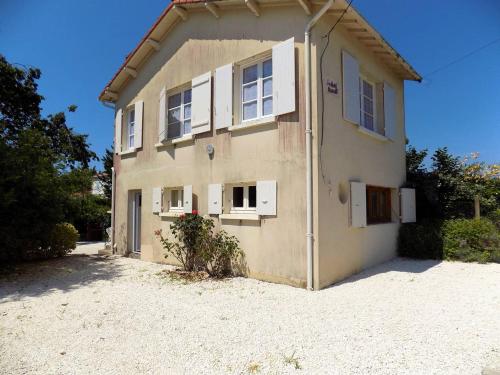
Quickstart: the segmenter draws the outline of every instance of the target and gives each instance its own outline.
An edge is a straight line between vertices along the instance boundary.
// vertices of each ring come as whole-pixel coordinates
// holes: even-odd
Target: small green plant
[[[65,255],[69,253],[76,248],[76,243],[79,237],[79,233],[72,224],[68,223],[61,223],[55,225],[49,239],[50,246],[48,250],[51,256],[60,257]]]
[[[484,219],[479,220],[473,219],[457,219],[445,221],[443,228],[443,240],[444,258],[448,260],[459,260],[467,262],[500,262],[500,234],[498,229],[490,220]]]
[[[284,358],[284,360],[285,364],[289,365],[293,365],[296,370],[298,370],[302,369],[298,358],[296,357],[295,356],[295,351],[289,356],[285,355]]]

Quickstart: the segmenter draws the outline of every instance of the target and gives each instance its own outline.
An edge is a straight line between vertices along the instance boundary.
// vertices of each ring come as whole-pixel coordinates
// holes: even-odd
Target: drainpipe
[[[115,177],[115,168],[113,167],[111,168],[112,172],[112,189],[111,194],[112,192],[111,201],[111,248],[113,255],[115,252]]]
[[[306,128],[305,132],[306,140],[306,228],[307,272],[307,290],[313,290],[313,212],[313,201],[312,192],[313,186],[312,163],[312,128],[311,124],[312,120],[311,111],[311,51],[310,34],[313,27],[333,4],[335,0],[328,0],[320,10],[314,15],[305,28],[305,96],[306,106]]]

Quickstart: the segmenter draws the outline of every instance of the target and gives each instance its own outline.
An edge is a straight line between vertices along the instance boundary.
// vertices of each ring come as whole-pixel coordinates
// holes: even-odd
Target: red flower
[[[184,214],[181,214],[179,217],[180,220],[184,220],[185,216]]]
[[[156,230],[155,229],[154,234],[157,236],[161,236],[162,232],[162,230],[160,229]]]
[[[194,215],[198,215],[198,211],[197,210],[193,210],[192,213]]]

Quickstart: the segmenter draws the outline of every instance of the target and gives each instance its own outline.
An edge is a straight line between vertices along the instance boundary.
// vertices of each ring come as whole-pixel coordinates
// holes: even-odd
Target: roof
[[[325,1],[313,2],[306,0],[299,0],[295,3],[288,0],[211,0],[207,1],[197,0],[172,0],[131,53],[127,55],[126,59],[99,95],[99,101],[116,101],[119,91],[126,85],[128,81],[136,76],[140,68],[152,54],[160,48],[160,43],[177,23],[187,19],[190,9],[205,9],[216,17],[219,17],[218,9],[237,6],[247,6],[251,12],[258,15],[262,7],[280,5],[302,7],[307,14],[314,14]],[[340,24],[346,28],[348,32],[352,33],[381,60],[400,75],[402,79],[421,81],[421,77],[415,70],[355,9],[351,6],[345,14]],[[346,0],[337,0],[327,13],[341,15],[347,6]]]

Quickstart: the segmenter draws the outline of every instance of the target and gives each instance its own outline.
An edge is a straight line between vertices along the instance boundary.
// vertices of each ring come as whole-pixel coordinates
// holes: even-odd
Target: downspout
[[[311,83],[311,50],[310,35],[311,31],[314,26],[333,4],[335,0],[329,0],[323,6],[312,18],[307,25],[305,29],[305,90],[306,112],[306,128],[305,132],[306,140],[306,240],[307,262],[307,290],[313,290],[313,243],[314,239],[313,234],[313,199],[312,192],[313,188],[312,161],[312,128],[311,124],[312,120],[311,109],[311,94],[312,90]]]

